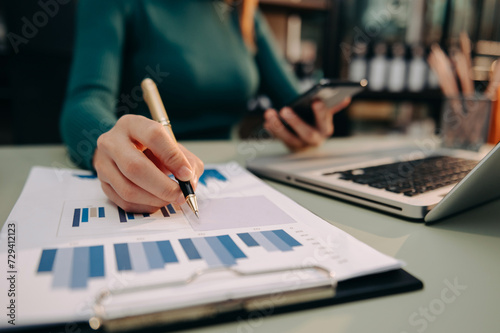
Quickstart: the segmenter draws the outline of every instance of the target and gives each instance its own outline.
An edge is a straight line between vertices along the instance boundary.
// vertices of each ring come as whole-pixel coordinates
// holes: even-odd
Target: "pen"
[[[154,120],[162,124],[176,144],[177,144],[170,122],[156,85],[153,80],[147,78],[142,81],[141,86],[143,92],[143,96],[146,103]],[[199,211],[196,196],[192,187],[190,181],[182,181],[177,179],[181,190],[186,199],[186,201],[193,213],[199,218]]]

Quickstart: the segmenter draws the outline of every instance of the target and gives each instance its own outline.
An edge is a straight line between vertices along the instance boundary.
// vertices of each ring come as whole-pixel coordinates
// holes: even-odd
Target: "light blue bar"
[[[221,262],[226,266],[229,266],[236,265],[236,261],[235,259],[231,254],[224,246],[217,237],[205,237],[205,239],[212,249],[216,254]]]
[[[144,250],[148,260],[149,268],[152,269],[160,269],[164,268],[164,264],[162,256],[156,242],[143,242],[142,245],[143,243]]]
[[[57,250],[57,253],[54,264],[53,273],[54,277],[51,285],[55,288],[62,288],[70,286],[72,268],[73,252],[73,248],[62,248]]]
[[[136,272],[144,272],[149,270],[149,267],[147,259],[146,254],[142,245],[142,243],[130,243],[128,244],[129,248],[130,257],[132,265],[132,269]]]
[[[289,251],[293,251],[293,248],[286,243],[272,231],[262,231],[262,234],[277,247],[282,251],[285,252]]]
[[[261,233],[259,232],[253,232],[249,234],[263,247],[268,251],[271,252],[275,251],[279,251],[279,249]]]
[[[201,256],[207,263],[209,267],[218,267],[223,266],[223,264],[219,259],[216,254],[211,248],[207,241],[203,238],[192,238],[192,240],[194,244]]]
[[[82,289],[87,287],[87,280],[89,276],[89,270],[90,266],[89,259],[89,247],[78,247],[74,249],[73,254],[71,278],[70,287],[73,289]]]

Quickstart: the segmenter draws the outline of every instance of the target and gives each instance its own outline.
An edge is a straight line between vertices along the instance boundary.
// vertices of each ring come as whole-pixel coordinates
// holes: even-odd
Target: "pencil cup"
[[[468,150],[477,151],[486,143],[488,135],[490,114],[491,110],[491,100],[483,96],[465,97],[461,96],[454,98],[447,98],[445,101],[441,121],[441,133],[444,147]]]

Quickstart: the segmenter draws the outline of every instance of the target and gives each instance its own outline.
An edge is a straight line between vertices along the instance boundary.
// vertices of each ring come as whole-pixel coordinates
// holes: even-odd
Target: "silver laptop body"
[[[257,175],[303,188],[408,218],[432,222],[442,218],[493,199],[500,196],[500,145],[495,146],[482,160],[483,154],[459,150],[443,149],[424,149],[420,147],[397,144],[376,149],[368,141],[365,147],[357,147],[350,150],[336,151],[326,148],[303,153],[266,157],[260,157],[247,162],[247,168]],[[412,162],[433,155],[450,156],[480,161],[460,182],[449,185],[414,196],[408,197],[401,193],[393,193],[386,190],[355,183],[341,179],[339,172],[398,162],[402,162],[401,172],[406,172],[412,168]]]

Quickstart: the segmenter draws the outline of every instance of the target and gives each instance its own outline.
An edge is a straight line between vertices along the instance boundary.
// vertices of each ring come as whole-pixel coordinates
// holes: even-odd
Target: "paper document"
[[[169,204],[151,215],[126,212],[109,201],[101,189],[99,180],[87,171],[38,167],[32,169],[22,193],[1,232],[0,261],[4,271],[14,276],[16,293],[13,298],[2,292],[0,298],[2,306],[14,300],[16,326],[86,321],[93,316],[96,297],[105,290],[125,291],[121,297],[114,298],[106,304],[107,314],[112,317],[208,303],[248,295],[257,295],[319,285],[325,282],[325,276],[315,272],[261,275],[245,278],[225,271],[204,275],[192,283],[156,290],[147,289],[153,285],[185,281],[198,272],[227,267],[247,274],[281,268],[291,270],[316,265],[334,272],[337,281],[402,267],[400,262],[375,250],[321,219],[270,187],[235,163],[219,165],[208,165],[198,184],[197,194],[200,211],[200,220],[194,216],[187,205]],[[11,282],[3,277],[0,281],[0,290],[8,290]],[[4,319],[0,327],[12,327]],[[15,246],[9,247],[15,239]]]

